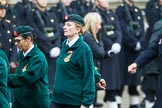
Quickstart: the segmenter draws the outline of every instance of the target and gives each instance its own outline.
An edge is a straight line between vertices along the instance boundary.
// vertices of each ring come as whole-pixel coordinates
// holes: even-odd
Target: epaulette
[[[7,19],[5,19],[5,22],[10,23],[11,23],[11,20]]]

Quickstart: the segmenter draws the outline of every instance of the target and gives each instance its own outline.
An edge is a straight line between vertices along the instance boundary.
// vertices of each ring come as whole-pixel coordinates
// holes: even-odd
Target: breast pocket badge
[[[73,52],[69,50],[67,53],[69,54],[64,58],[64,62],[69,62]]]
[[[25,72],[27,68],[28,64],[26,65],[22,68],[22,72]]]

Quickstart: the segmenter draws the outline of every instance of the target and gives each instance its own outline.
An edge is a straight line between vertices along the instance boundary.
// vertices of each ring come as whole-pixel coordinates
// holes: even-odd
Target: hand
[[[97,84],[96,82],[96,86],[102,89],[105,89],[106,85],[106,83],[104,79],[101,79]]]
[[[137,64],[135,63],[132,64],[128,66],[128,72],[130,73],[134,73],[132,74],[136,73],[137,69]]]
[[[89,108],[87,107],[86,107],[82,105],[81,104],[80,108]]]
[[[15,62],[10,62],[9,67],[11,73],[14,73],[16,69],[17,65]]]
[[[60,54],[60,48],[59,47],[55,47],[51,49],[50,52],[50,57],[54,58],[59,56]]]

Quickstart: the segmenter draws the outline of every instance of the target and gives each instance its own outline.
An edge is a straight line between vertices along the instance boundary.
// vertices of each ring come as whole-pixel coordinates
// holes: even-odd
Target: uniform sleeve
[[[40,57],[36,56],[33,56],[35,57],[31,57],[33,58],[29,60],[33,62],[31,62],[29,63],[26,69],[26,71],[22,72],[23,69],[18,69],[19,72],[20,70],[22,71],[18,73],[23,73],[21,74],[10,74],[8,78],[8,85],[12,88],[14,88],[26,86],[34,83],[40,79],[40,78],[44,76],[43,75],[44,73],[42,67],[43,69],[43,61]]]
[[[98,83],[101,79],[101,75],[95,68],[94,73],[95,79],[95,83]]]
[[[137,64],[139,70],[141,68],[148,63],[156,57],[158,56],[158,44],[157,43],[151,46],[143,53],[141,53],[143,54],[139,56],[135,61]]]
[[[101,59],[106,55],[106,52],[104,50],[104,46],[100,46],[91,35],[87,34],[85,34],[84,39],[84,40],[90,47],[92,51],[94,58]]]
[[[93,105],[93,101],[95,96],[95,87],[94,72],[94,66],[92,54],[90,51],[90,50],[86,51],[83,51],[83,55],[80,58],[79,63],[81,70],[82,74],[83,72],[82,87],[82,91],[83,95],[82,104],[83,105],[87,107],[89,107],[92,103]]]

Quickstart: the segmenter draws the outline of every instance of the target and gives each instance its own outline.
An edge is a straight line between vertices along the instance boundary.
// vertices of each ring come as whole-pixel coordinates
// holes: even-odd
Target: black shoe
[[[130,108],[141,108],[140,105],[130,105]]]
[[[94,103],[93,106],[96,107],[102,107],[104,105],[101,103]]]
[[[121,104],[118,104],[118,108],[121,108]]]
[[[140,104],[141,108],[145,108],[145,97]]]

